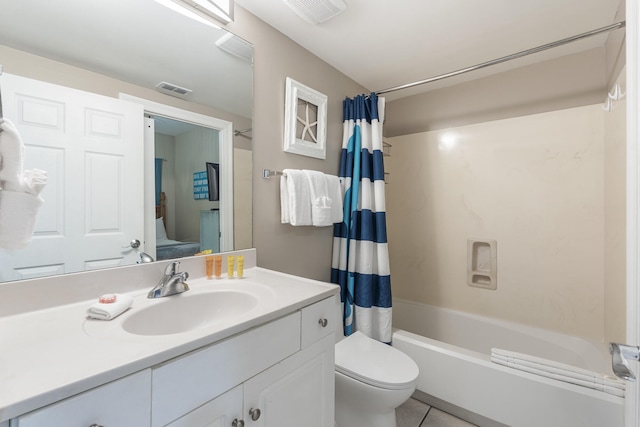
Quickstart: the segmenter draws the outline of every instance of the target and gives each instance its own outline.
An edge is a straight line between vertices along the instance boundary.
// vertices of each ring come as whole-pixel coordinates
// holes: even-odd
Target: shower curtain
[[[345,337],[357,330],[382,342],[391,343],[391,294],[389,262],[386,229],[385,194],[382,133],[385,100],[374,93],[367,96],[361,94],[353,99],[346,98],[343,104],[343,141],[339,175],[341,179],[344,202],[344,221],[334,225],[334,236],[331,281],[340,285]]]

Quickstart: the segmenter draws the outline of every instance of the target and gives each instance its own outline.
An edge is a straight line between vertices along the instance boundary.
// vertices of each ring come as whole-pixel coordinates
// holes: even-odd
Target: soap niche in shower
[[[484,239],[468,239],[467,252],[467,284],[470,286],[493,290],[497,289],[497,244],[496,240]]]

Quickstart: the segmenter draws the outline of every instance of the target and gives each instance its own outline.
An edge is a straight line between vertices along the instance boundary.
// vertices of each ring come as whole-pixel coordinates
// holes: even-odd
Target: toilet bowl
[[[342,339],[335,345],[335,415],[336,427],[396,427],[395,409],[407,400],[414,392],[419,371],[415,362],[408,356],[397,349],[368,337],[357,331],[348,337]]]

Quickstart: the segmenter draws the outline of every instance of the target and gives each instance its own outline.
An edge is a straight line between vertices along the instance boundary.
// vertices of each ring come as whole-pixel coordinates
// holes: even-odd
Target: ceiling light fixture
[[[229,32],[218,39],[215,43],[220,49],[241,59],[248,62],[252,62],[253,54],[253,48],[251,44],[243,39]]]
[[[233,21],[234,15],[234,0],[155,0],[158,2],[193,19],[199,20],[203,19],[210,23],[212,19],[223,24],[227,24]]]

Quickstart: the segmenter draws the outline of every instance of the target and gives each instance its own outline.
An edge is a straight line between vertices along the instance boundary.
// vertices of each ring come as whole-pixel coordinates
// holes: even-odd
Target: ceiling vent
[[[158,84],[157,83],[156,88],[160,91],[170,95],[184,98],[191,94],[193,91],[189,89],[176,85],[166,82],[162,82]]]
[[[253,54],[253,49],[252,45],[243,39],[231,33],[227,33],[218,39],[215,44],[221,49],[226,52],[238,57],[248,62],[252,62]]]
[[[283,0],[290,8],[306,21],[314,25],[325,21],[337,15],[346,9],[347,5],[343,0]]]

